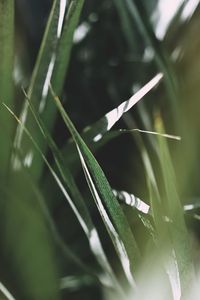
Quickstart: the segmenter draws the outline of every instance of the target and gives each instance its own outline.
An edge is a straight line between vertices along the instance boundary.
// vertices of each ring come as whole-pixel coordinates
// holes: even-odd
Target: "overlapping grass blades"
[[[14,47],[13,43],[14,41],[14,0],[1,0],[0,3],[0,66],[0,92],[1,90],[0,99],[0,105],[4,100],[9,106],[13,106],[13,82],[12,77],[14,53],[13,55]],[[0,128],[0,141],[1,145],[0,154],[0,178],[3,180],[8,168],[11,150],[9,141],[12,137],[13,129],[12,122],[8,116],[4,114],[1,106],[0,111],[0,121],[1,119]]]
[[[80,260],[76,255],[72,253],[70,249],[65,245],[57,231],[53,221],[39,191],[36,187],[36,186],[31,179],[32,188],[34,188],[34,192],[37,196],[39,204],[40,202],[40,207],[43,212],[50,229],[51,229],[54,238],[56,242],[61,248],[61,249],[65,255],[75,263],[80,269],[85,271],[87,273],[96,277],[96,274],[88,267],[83,263]],[[86,231],[87,229],[87,224],[84,223],[82,216],[79,211],[77,211],[74,205],[72,200],[69,195],[62,182],[55,171],[54,170],[49,163],[46,157],[39,147],[39,146],[29,131],[20,120],[9,107],[4,104],[5,107],[12,116],[14,117],[18,124],[23,127],[24,132],[30,140],[35,148],[38,152],[42,158],[59,187],[61,191],[64,195],[65,197],[74,209],[77,217],[80,222],[84,228]],[[53,152],[55,156],[55,160],[59,162],[59,156],[55,155],[56,147],[53,141],[49,137],[45,135],[45,137],[49,140],[52,145],[53,143]],[[60,166],[58,162],[58,168]],[[80,209],[82,213],[84,212]],[[42,127],[41,130],[43,131]]]
[[[67,69],[73,42],[73,34],[78,22],[84,0],[71,0],[68,7],[67,5],[67,1],[54,0],[49,18],[33,73],[28,92],[28,96],[31,102],[43,118],[48,130],[52,130],[55,118],[55,110],[49,101],[48,91],[50,80],[54,83],[56,91],[60,94],[61,93]],[[40,177],[43,165],[40,157],[37,153],[33,153],[29,139],[23,134],[23,130],[20,125],[17,130],[15,141],[15,148],[19,148],[23,149],[24,161],[28,155],[33,157],[34,162],[30,167],[33,176],[37,179]],[[34,137],[37,137],[37,140],[42,150],[45,150],[45,146],[44,141],[32,125],[33,119],[28,109],[27,101],[25,100],[21,115],[21,119]],[[19,168],[20,164],[19,160],[16,155],[14,155],[13,164],[14,168]]]
[[[65,190],[63,194],[71,207],[88,239],[91,250],[102,268],[102,272],[105,272],[108,277],[110,284],[114,284],[118,289],[119,287],[117,281],[110,265],[107,259],[105,254],[97,231],[90,215],[90,213],[78,188],[72,175],[70,171],[67,166],[65,166],[64,158],[51,137],[42,120],[37,112],[32,105],[28,99],[27,100],[29,103],[31,111],[40,130],[42,134],[53,154],[54,159],[57,167],[60,172],[61,177],[64,183],[64,187],[57,177],[56,181],[60,187],[62,186],[61,190]],[[55,178],[55,173],[48,163],[43,154],[43,159],[47,165],[54,178]],[[41,150],[38,149],[41,155],[42,156]]]
[[[121,117],[127,112],[138,102],[149,92],[155,87],[159,84],[163,77],[161,73],[159,73],[146,84],[128,100],[123,102],[118,106],[109,112],[98,121],[95,123],[87,127],[81,134],[86,143],[91,146],[93,150],[97,149],[101,145],[106,142],[106,136],[104,142],[102,139],[106,133],[112,129],[112,128]],[[65,155],[68,163],[73,165],[77,161],[77,156],[74,150],[75,145],[70,140],[66,145],[62,151]],[[111,136],[119,135],[119,132],[114,132]]]
[[[87,181],[96,204],[98,208],[107,230],[115,247],[125,273],[131,285],[135,285],[135,281],[134,278],[140,258],[139,250],[128,223],[124,214],[118,203],[106,178],[101,168],[91,152],[75,128],[64,109],[59,99],[54,94],[54,99],[62,117],[76,144],[82,165]]]

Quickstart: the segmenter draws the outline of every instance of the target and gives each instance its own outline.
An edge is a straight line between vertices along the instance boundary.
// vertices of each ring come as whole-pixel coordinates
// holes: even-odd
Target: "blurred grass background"
[[[184,269],[191,266],[190,258],[197,275],[199,264],[199,199],[200,195],[199,174],[199,103],[200,87],[199,80],[200,61],[199,18],[200,10],[199,1],[107,0],[67,1],[66,9],[68,13],[60,40],[56,26],[59,14],[59,1],[41,0],[15,0],[15,21],[12,12],[13,1],[9,1],[10,9],[6,7],[5,1],[0,1],[0,31],[0,76],[0,97],[18,117],[24,106],[24,95],[22,87],[27,91],[30,101],[55,142],[63,156],[62,167],[67,170],[65,176],[79,189],[81,196],[60,177],[70,196],[84,202],[91,215],[86,219],[95,225],[111,268],[111,286],[108,278],[99,281],[99,274],[109,273],[107,267],[99,264],[77,216],[73,212],[44,162],[28,138],[23,136],[22,143],[18,147],[15,130],[20,128],[2,105],[1,120],[1,203],[0,280],[16,299],[113,299],[122,288],[128,290],[129,284],[118,257],[88,188],[78,157],[72,158],[77,149],[68,150],[70,135],[56,110],[51,94],[48,93],[44,110],[39,108],[43,98],[43,88],[50,61],[55,51],[59,58],[56,62],[51,81],[53,89],[60,98],[66,111],[80,133],[86,127],[94,123],[112,109],[128,99],[159,72],[163,73],[164,77],[160,84],[132,109],[124,115],[115,126],[114,130],[138,128],[151,131],[165,130],[167,133],[180,136],[182,141],[166,140],[167,147],[164,142],[149,134],[133,133],[118,134],[116,138],[110,137],[96,152],[94,144],[86,144],[93,152],[113,189],[133,194],[150,205],[153,214],[147,217],[124,203],[120,205],[139,248],[140,257],[134,270],[140,279],[140,274],[151,272],[157,255],[162,262],[162,247],[168,247],[172,239],[178,262],[182,293],[193,286]],[[55,166],[51,142],[44,140],[33,116],[29,113],[25,124],[54,170],[59,173],[59,165]],[[159,289],[152,299],[177,299],[171,291],[161,268],[168,293],[159,298]],[[45,29],[47,38],[39,64],[37,59]],[[152,165],[159,194],[153,185],[148,160]],[[48,33],[46,25],[51,10],[53,18]],[[143,295],[134,294],[133,299],[150,299]],[[32,73],[35,65],[39,67],[34,82]],[[172,222],[172,226],[163,221],[164,216]],[[180,250],[185,247],[189,240],[191,249]],[[80,216],[86,210],[80,205]],[[189,210],[184,211],[184,205],[190,205]],[[167,152],[168,146],[171,154],[172,162]],[[170,19],[165,29],[166,18]],[[183,219],[183,213],[187,228],[187,233]],[[143,281],[148,285],[149,277]],[[11,152],[10,169],[8,167]],[[14,42],[13,55],[11,49]]]

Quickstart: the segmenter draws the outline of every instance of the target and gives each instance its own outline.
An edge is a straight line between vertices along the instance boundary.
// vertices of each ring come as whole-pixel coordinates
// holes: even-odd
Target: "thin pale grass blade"
[[[85,129],[81,134],[81,135],[88,145],[91,145],[92,149],[96,148],[100,145],[99,143],[105,134],[105,133],[109,131],[123,115],[127,112],[138,102],[149,92],[155,87],[159,84],[163,77],[161,73],[159,73],[128,100],[120,104],[120,105],[109,112],[98,121]],[[73,164],[77,160],[77,156],[74,150],[75,146],[73,142],[69,141],[65,146],[62,151],[63,154],[67,154],[66,159],[67,162]]]
[[[174,170],[166,141],[163,139],[159,138],[160,161],[163,178],[165,187],[166,199],[167,211],[168,217],[171,221],[170,222],[169,227],[172,243],[177,261],[178,269],[180,275],[181,287],[183,295],[188,289],[194,280],[194,268],[191,257],[191,247],[189,237],[184,218],[184,214],[183,210],[177,190],[176,185],[176,180]],[[161,118],[157,117],[155,125],[157,131],[163,132],[163,126]]]
[[[50,214],[50,213],[40,192],[36,185],[32,182],[32,187],[37,197],[37,200],[40,206],[49,229],[51,230],[52,236],[55,242],[58,246],[62,252],[63,256],[71,263],[73,263],[75,267],[79,269],[83,274],[88,274],[89,277],[93,277],[94,282],[95,281],[99,284],[100,282],[94,270],[93,270],[87,265],[83,262],[80,259],[65,243],[62,238],[56,227],[56,225]]]
[[[14,53],[13,55],[14,47],[14,0],[0,0],[0,105],[3,101],[13,108],[13,80],[12,78]],[[11,148],[7,140],[12,136],[13,130],[13,124],[8,115],[3,114],[2,107],[0,109],[0,141],[1,145],[0,154],[0,177],[4,179],[9,165],[10,156],[11,152]]]
[[[30,109],[41,132],[48,145],[51,150],[57,167],[60,172],[61,176],[66,187],[69,192],[70,196],[70,200],[68,202],[75,214],[80,224],[88,239],[91,250],[95,256],[101,267],[104,272],[106,271],[107,275],[111,278],[109,278],[119,289],[117,281],[110,265],[107,259],[100,240],[99,235],[90,215],[90,213],[78,188],[75,182],[73,177],[68,168],[65,164],[64,159],[53,139],[51,137],[42,120],[39,115],[30,102],[27,97],[30,107]]]
[[[56,111],[55,107],[49,99],[49,83],[52,81],[58,94],[61,93],[68,67],[73,41],[73,35],[78,22],[79,18],[84,2],[83,0],[72,0],[67,7],[67,0],[61,0],[59,1],[54,1],[47,25],[46,29],[33,73],[30,85],[28,91],[28,97],[35,108],[40,114],[49,131],[51,131],[54,125]],[[29,168],[35,178],[38,179],[41,174],[43,164],[40,156],[37,152],[33,153],[30,141],[23,133],[23,129],[19,125],[15,141],[15,147],[17,148],[21,147],[24,152],[24,162],[28,156],[33,158]],[[46,146],[42,138],[34,128],[32,125],[33,120],[31,115],[28,110],[28,105],[26,100],[21,115],[21,119],[34,137],[36,138],[41,149],[44,153]],[[16,155],[14,155],[13,164],[15,169],[19,168],[20,164]]]
[[[103,221],[112,241],[118,255],[127,278],[131,285],[135,286],[135,282],[134,278],[140,258],[139,250],[128,223],[124,214],[114,195],[110,186],[101,168],[89,149],[80,136],[69,118],[57,96],[54,96],[55,102],[62,117],[74,140],[77,146],[77,147],[82,165],[88,184]]]
[[[74,209],[75,207],[71,198],[69,194],[65,188],[62,182],[57,174],[51,166],[46,157],[39,147],[37,143],[29,131],[24,125],[18,117],[11,111],[9,107],[4,104],[5,107],[9,112],[22,127],[23,125],[23,130],[29,138],[36,149],[40,154],[43,160],[57,184],[67,201],[73,208]],[[74,262],[80,267],[89,273],[92,274],[93,272],[81,262],[80,261],[77,257],[70,253],[68,249],[62,243],[59,235],[57,235],[55,227],[50,218],[49,214],[45,210],[45,214],[48,220],[48,222],[52,230],[56,234],[55,238],[62,248],[66,255],[73,259]],[[77,215],[77,217],[82,226],[85,226],[87,226],[84,228],[86,231],[88,226],[84,223],[84,225],[82,223],[82,217],[79,211],[76,211]],[[96,240],[96,236],[92,235],[94,236],[91,236],[91,240],[93,237],[93,242],[97,241]],[[99,275],[93,274],[97,277]],[[43,208],[44,210],[44,205]]]
[[[15,300],[15,299],[5,286],[0,282],[0,299],[5,300]]]

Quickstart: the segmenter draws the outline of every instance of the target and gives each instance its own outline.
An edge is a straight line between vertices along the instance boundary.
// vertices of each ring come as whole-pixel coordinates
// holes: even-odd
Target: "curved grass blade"
[[[51,150],[57,167],[62,177],[64,183],[69,192],[71,200],[67,199],[79,222],[88,239],[91,250],[95,256],[103,271],[106,272],[112,282],[119,288],[117,281],[110,265],[107,259],[100,240],[99,235],[95,227],[91,217],[88,209],[76,184],[72,175],[65,164],[64,160],[54,141],[51,137],[42,120],[30,102],[27,97],[30,107],[30,109],[37,123],[40,130],[43,135],[44,139],[46,139],[49,146]]]
[[[13,82],[12,75],[13,71],[14,47],[13,40],[14,42],[14,0],[0,0],[0,61],[0,105],[4,100],[9,106],[13,107]],[[3,113],[2,109],[0,109],[0,128],[1,126],[0,135],[0,141],[1,145],[0,154],[0,177],[5,178],[5,174],[8,169],[11,151],[7,136],[11,136],[13,132],[13,127],[12,120],[9,119],[8,116]]]
[[[45,135],[48,140],[51,147],[57,163],[58,168],[60,171],[64,181],[71,191],[73,196],[75,196],[75,204],[56,173],[49,163],[45,156],[42,152],[37,143],[31,135],[29,131],[15,114],[4,104],[6,108],[10,113],[23,128],[24,131],[30,139],[35,147],[42,157],[43,160],[64,196],[70,205],[73,210],[85,233],[89,241],[89,244],[92,251],[97,259],[103,270],[108,272],[104,274],[109,278],[103,278],[93,271],[83,263],[67,248],[61,239],[48,213],[45,209],[44,211],[51,229],[54,234],[54,237],[66,256],[71,259],[75,262],[77,266],[84,270],[90,275],[94,276],[99,283],[105,285],[105,286],[114,284],[115,287],[121,295],[124,295],[123,291],[118,282],[115,275],[112,270],[105,254],[97,231],[94,225],[81,196],[79,191],[76,186],[72,177],[63,167],[62,162],[62,158],[60,158],[59,152],[53,140],[49,136]],[[45,134],[44,128],[42,124],[41,131]],[[65,177],[69,175],[69,178]],[[76,201],[77,199],[80,201]]]
[[[60,94],[63,87],[65,76],[67,72],[73,41],[73,35],[79,19],[79,17],[85,0],[72,0],[69,4],[66,16],[65,15],[67,4],[67,0],[55,0],[53,4],[40,50],[38,56],[28,91],[28,97],[35,108],[40,114],[43,119],[47,129],[51,131],[54,125],[56,111],[55,107],[49,99],[49,92],[48,94],[50,80],[54,83],[56,91]],[[33,153],[29,139],[23,133],[23,129],[19,125],[15,140],[15,147],[17,148],[22,147],[24,154],[24,161],[26,161],[26,157],[31,156],[34,163],[30,164],[29,168],[33,176],[37,179],[40,177],[43,166],[41,158],[37,152]],[[26,100],[21,115],[21,119],[31,133],[37,140],[42,151],[45,152],[46,146],[43,139],[34,128],[32,125],[33,121],[32,117],[28,110],[28,105]],[[19,160],[15,154],[13,162],[14,168],[19,167]]]
[[[140,260],[140,256],[138,248],[128,223],[124,214],[114,195],[110,186],[101,168],[89,149],[80,136],[69,118],[58,98],[54,94],[54,98],[59,111],[76,144],[87,182],[100,213],[103,221],[112,241],[120,260],[125,273],[130,284],[135,285],[135,281],[133,278],[137,269],[137,266]]]

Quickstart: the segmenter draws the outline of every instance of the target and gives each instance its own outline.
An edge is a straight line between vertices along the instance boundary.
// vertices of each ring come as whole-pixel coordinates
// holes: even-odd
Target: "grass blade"
[[[50,148],[53,154],[55,162],[62,177],[64,183],[71,196],[67,198],[68,202],[75,214],[80,224],[88,239],[91,250],[92,251],[103,270],[107,272],[107,274],[113,282],[119,289],[115,276],[109,263],[104,252],[97,230],[94,225],[89,211],[75,182],[73,177],[65,164],[62,156],[55,143],[51,137],[42,120],[30,102],[27,97],[27,101],[29,102],[31,112],[32,112],[35,119],[43,136],[47,141],[48,145]]]
[[[66,10],[66,5],[67,1],[55,0],[53,4],[40,50],[38,56],[28,91],[28,97],[35,108],[40,114],[43,119],[47,129],[51,131],[54,125],[56,111],[55,107],[49,99],[49,95],[48,92],[50,80],[54,83],[57,93],[60,94],[62,90],[68,67],[73,41],[73,34],[78,22],[79,18],[84,2],[83,0],[72,0],[69,4],[66,16],[63,12],[63,6]],[[17,148],[21,147],[24,152],[24,161],[28,155],[33,157],[34,161],[29,168],[36,179],[38,179],[41,174],[43,166],[40,154],[32,152],[30,140],[23,134],[23,130],[21,126],[19,126],[17,132],[15,142],[15,147]],[[32,125],[33,121],[31,114],[28,111],[28,105],[26,100],[21,114],[21,118],[31,133],[32,136],[36,138],[42,151],[45,152],[45,145],[44,141]],[[19,165],[18,159],[15,154],[13,162],[14,168]]]
[[[194,278],[194,269],[191,258],[191,252],[189,238],[184,218],[184,214],[182,206],[179,197],[176,186],[176,180],[174,171],[168,148],[165,139],[159,139],[160,161],[163,177],[165,187],[166,199],[167,203],[168,216],[171,221],[171,225],[169,227],[171,237],[177,261],[180,276],[182,292],[185,293],[188,289],[192,283]],[[156,129],[161,132],[163,132],[163,126],[161,118],[158,117],[156,120]]]
[[[0,282],[0,293],[1,291],[0,296],[1,298],[1,293],[6,297],[3,299],[11,300],[15,300],[15,299],[3,284]]]
[[[134,1],[130,0],[125,0],[123,5],[127,6],[131,16],[136,23],[138,29],[143,37],[145,42],[151,47],[155,54],[155,60],[159,70],[164,74],[164,81],[169,98],[171,101],[171,105],[172,115],[174,116],[174,120],[176,120],[178,113],[178,88],[177,79],[173,70],[169,59],[167,54],[163,48],[161,43],[157,39],[154,33],[148,17],[147,18],[146,12],[141,2]]]
[[[89,149],[80,136],[66,113],[59,99],[55,96],[54,98],[57,106],[65,123],[71,134],[77,146],[77,147],[85,175],[92,194],[108,232],[114,245],[121,262],[123,268],[129,282],[133,285],[135,285],[134,277],[140,257],[139,251],[135,240],[129,226],[124,214],[118,203],[106,178],[101,168]]]
[[[3,260],[7,266],[9,274],[9,279],[13,286],[13,275],[17,285],[17,289],[16,293],[20,299],[28,299],[55,300],[59,299],[58,271],[52,246],[52,241],[40,207],[36,200],[36,195],[32,187],[30,180],[22,169],[20,173],[9,178],[9,189],[7,188],[2,198],[3,208],[1,214],[1,228]],[[20,271],[16,278],[16,270],[20,269]]]
[[[13,66],[13,60],[14,56],[13,53],[14,47],[13,43],[14,39],[14,0],[0,0],[0,56],[1,60],[0,65],[0,105],[4,100],[9,106],[13,107],[13,82],[12,78]],[[0,127],[0,140],[1,144],[0,155],[0,177],[5,176],[5,172],[8,170],[11,149],[7,137],[12,135],[13,128],[11,120],[2,111],[2,106],[0,112],[0,118],[1,122]]]

